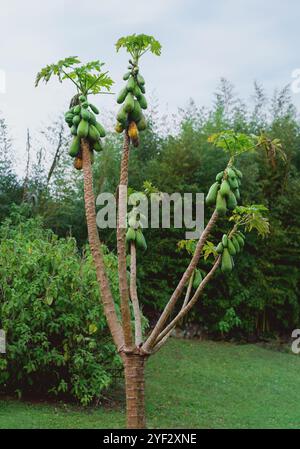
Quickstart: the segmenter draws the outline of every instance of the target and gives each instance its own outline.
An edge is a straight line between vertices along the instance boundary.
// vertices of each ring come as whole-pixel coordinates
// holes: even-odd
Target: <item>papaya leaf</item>
[[[213,134],[208,138],[208,142],[213,143],[216,147],[221,148],[225,151],[230,154],[231,157],[235,156],[248,151],[253,151],[255,148],[255,136],[249,136],[245,134],[241,133],[237,133],[232,130],[228,130]]]
[[[219,256],[216,250],[215,246],[212,242],[208,241],[204,244],[203,250],[204,256],[204,260],[207,260],[210,255],[213,255],[215,257]]]
[[[102,72],[103,63],[98,60],[88,62],[87,64],[82,64],[78,57],[70,57],[59,61],[55,64],[48,65],[40,71],[37,75],[35,83],[35,88],[42,80],[47,83],[52,76],[57,76],[60,82],[68,79],[73,82],[77,89],[77,91],[85,95],[92,94],[97,95],[95,94],[103,93],[102,90],[110,91],[113,81],[108,75],[108,72]]]
[[[161,52],[161,45],[153,36],[142,34],[137,35],[134,34],[119,38],[115,45],[117,53],[122,47],[131,55],[135,62],[138,62],[139,58],[144,54],[149,51],[155,55],[160,56]]]
[[[270,231],[269,219],[265,216],[269,209],[262,205],[257,205],[253,205],[245,206],[237,206],[234,210],[232,215],[228,220],[235,222],[238,227],[244,227],[245,231],[249,232],[253,230],[253,229],[257,231],[258,235],[264,238],[268,235]]]
[[[193,255],[195,251],[196,247],[196,240],[182,240],[177,243],[178,251],[182,251],[183,250],[187,251],[189,255]]]

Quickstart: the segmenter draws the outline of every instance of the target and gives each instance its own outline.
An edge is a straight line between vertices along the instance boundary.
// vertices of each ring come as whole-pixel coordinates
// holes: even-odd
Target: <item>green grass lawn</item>
[[[300,357],[290,354],[273,351],[254,345],[237,345],[225,343],[188,341],[171,339],[167,346],[149,360],[147,368],[146,402],[148,427],[153,428],[300,428]],[[124,428],[125,418],[122,408],[112,410],[99,409],[85,410],[69,405],[31,404],[22,402],[1,400],[0,405],[0,428]]]

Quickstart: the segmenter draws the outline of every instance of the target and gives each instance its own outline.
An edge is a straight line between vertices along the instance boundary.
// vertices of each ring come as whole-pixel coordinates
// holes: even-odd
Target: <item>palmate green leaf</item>
[[[204,260],[207,260],[210,255],[212,255],[215,257],[219,256],[216,250],[215,246],[212,242],[208,241],[204,244],[203,248]]]
[[[249,232],[253,230],[253,229],[257,231],[258,235],[264,238],[269,234],[270,230],[269,219],[265,216],[269,209],[262,205],[257,205],[253,205],[245,206],[239,206],[235,208],[232,215],[229,220],[235,222],[238,227],[244,227],[245,231]]]
[[[182,240],[177,243],[178,251],[182,251],[183,250],[187,251],[189,255],[193,255],[195,251],[196,247],[196,240]]]
[[[122,37],[118,40],[116,44],[115,43],[117,53],[123,47],[133,58],[137,62],[141,56],[145,53],[149,51],[155,55],[160,56],[161,52],[161,44],[153,36],[149,35],[141,34],[137,35],[133,34],[128,36]]]
[[[92,94],[97,94],[102,92],[102,90],[110,91],[113,81],[109,76],[107,72],[102,72],[102,68],[105,64],[97,60],[82,64],[78,57],[68,57],[55,64],[48,65],[37,74],[35,85],[37,87],[40,81],[48,82],[52,76],[57,76],[60,82],[61,82],[67,79],[71,80],[75,85],[78,91],[85,95]]]
[[[51,64],[41,69],[41,70],[37,75],[35,83],[35,87],[37,87],[40,81],[45,81],[46,83],[50,80],[51,76],[56,75],[58,76],[60,81],[62,81],[62,74],[64,69],[68,68],[80,63],[80,61],[77,56],[71,56],[59,61],[55,64]]]
[[[237,133],[232,130],[223,131],[218,133],[213,134],[208,138],[208,142],[213,143],[216,147],[221,148],[232,156],[238,155],[245,152],[255,150],[255,140],[256,136],[253,135],[249,136],[245,134],[241,133]]]

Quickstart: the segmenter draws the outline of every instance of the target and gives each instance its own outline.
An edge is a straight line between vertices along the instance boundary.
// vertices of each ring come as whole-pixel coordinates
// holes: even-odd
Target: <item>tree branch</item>
[[[84,195],[88,233],[89,242],[92,255],[95,263],[96,273],[102,299],[104,311],[112,337],[119,351],[123,348],[124,344],[123,330],[117,316],[113,297],[111,291],[104,263],[103,255],[96,222],[95,197],[94,198],[92,173],[89,142],[83,138],[81,141],[82,148],[83,162],[84,188]]]
[[[157,323],[150,335],[144,344],[142,349],[146,352],[150,352],[156,341],[158,336],[162,330],[166,321],[170,314],[173,310],[181,294],[186,283],[192,274],[198,263],[204,245],[212,229],[218,218],[218,214],[215,209],[206,227],[201,235],[199,239],[193,256],[190,263],[177,286],[164,310]]]
[[[205,277],[199,286],[191,299],[184,308],[183,307],[177,315],[166,327],[159,335],[156,340],[154,348],[153,348],[155,352],[156,345],[165,337],[164,344],[172,330],[178,322],[178,321],[184,317],[197,301],[202,293],[206,285],[213,276],[219,265],[221,260],[221,256],[218,256],[216,259],[214,264],[212,268],[209,272]]]
[[[125,241],[126,237],[126,225],[127,203],[128,170],[129,156],[129,138],[127,130],[124,131],[124,140],[120,174],[120,179],[118,191],[118,208],[117,231],[117,242],[118,262],[119,286],[121,305],[122,324],[126,349],[131,349],[132,345],[132,334],[131,317],[130,312],[127,279],[126,252],[126,245]]]
[[[133,307],[134,312],[135,326],[135,343],[138,348],[142,342],[142,334],[141,315],[137,291],[136,280],[136,247],[134,242],[131,242],[130,253],[131,254],[130,261],[130,295]]]
[[[47,187],[50,181],[56,165],[58,160],[59,160],[60,154],[59,154],[62,144],[62,140],[64,127],[62,123],[61,126],[61,128],[59,134],[59,138],[56,151],[50,169],[48,173],[47,180]]]

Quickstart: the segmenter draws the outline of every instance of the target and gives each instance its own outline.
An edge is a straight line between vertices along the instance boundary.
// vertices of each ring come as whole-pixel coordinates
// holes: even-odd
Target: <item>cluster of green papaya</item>
[[[141,224],[140,222],[136,220],[136,214],[134,210],[134,208],[129,215],[128,222],[128,229],[126,235],[126,239],[127,251],[129,248],[129,246],[131,242],[135,242],[137,247],[138,248],[142,250],[147,250],[147,244],[144,236],[142,230]]]
[[[217,174],[216,178],[216,182],[211,186],[208,193],[206,197],[206,204],[210,206],[215,205],[217,212],[221,215],[226,215],[227,209],[232,210],[236,207],[238,202],[240,198],[240,191],[241,181],[243,176],[240,170],[232,166]]]
[[[96,116],[99,112],[96,106],[88,102],[86,96],[82,95],[79,98],[79,104],[71,108],[65,115],[65,120],[69,127],[73,136],[74,136],[70,146],[69,155],[74,158],[74,167],[80,171],[82,168],[82,162],[81,139],[85,138],[90,142],[91,160],[93,164],[94,158],[94,151],[99,152],[102,150],[102,145],[101,140],[106,134],[104,127],[97,121]]]
[[[145,130],[147,125],[142,109],[147,109],[147,102],[145,96],[145,80],[139,72],[139,68],[138,65],[130,60],[128,68],[129,70],[123,77],[124,81],[127,81],[126,86],[122,89],[117,98],[117,103],[122,105],[117,115],[117,123],[115,129],[118,133],[122,133],[126,129],[128,129],[128,133],[132,143],[136,148],[139,144],[139,131]]]
[[[241,251],[244,246],[245,242],[245,237],[243,233],[237,230],[234,234],[229,237],[225,234],[223,235],[222,240],[217,246],[216,250],[218,254],[221,254],[221,269],[223,273],[231,272],[234,266],[234,262],[233,257]]]

